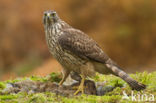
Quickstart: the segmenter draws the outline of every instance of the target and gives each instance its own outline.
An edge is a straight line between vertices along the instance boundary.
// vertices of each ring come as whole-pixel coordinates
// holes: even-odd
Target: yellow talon
[[[73,86],[72,89],[75,90],[79,88],[79,86]]]
[[[59,86],[61,86],[63,84],[64,80],[63,79],[59,82]]]
[[[84,92],[84,87],[85,77],[83,76],[81,76],[82,78],[80,85],[78,88],[78,90],[73,94],[76,95],[80,92],[83,94]]]

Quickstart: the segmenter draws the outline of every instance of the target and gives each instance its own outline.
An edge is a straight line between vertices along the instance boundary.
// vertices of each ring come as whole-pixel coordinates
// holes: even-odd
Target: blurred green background
[[[0,80],[4,80],[15,77],[19,76],[32,75],[45,75],[53,71],[60,71],[59,67],[61,68],[55,60],[52,60],[52,56],[50,54],[46,45],[44,31],[42,21],[43,12],[47,10],[53,10],[57,11],[60,17],[65,21],[74,27],[79,29],[83,31],[89,35],[100,44],[104,51],[126,71],[128,72],[145,71],[143,70],[150,71],[156,70],[156,9],[156,0],[0,0]]]

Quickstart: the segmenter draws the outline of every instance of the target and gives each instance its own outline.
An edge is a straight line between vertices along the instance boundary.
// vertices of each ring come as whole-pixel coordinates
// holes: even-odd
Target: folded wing
[[[59,43],[63,49],[65,49],[84,59],[88,59],[98,62],[105,63],[105,61],[107,61],[109,57],[107,56],[94,40],[89,37],[89,36],[78,30],[74,29],[66,29],[65,31],[64,29],[62,33],[61,31],[61,35],[58,39]]]

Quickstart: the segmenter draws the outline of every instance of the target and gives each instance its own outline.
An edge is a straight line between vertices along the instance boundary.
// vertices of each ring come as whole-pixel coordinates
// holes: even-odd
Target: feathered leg
[[[65,69],[63,69],[62,74],[63,74],[63,78],[62,79],[59,83],[59,85],[62,85],[68,76],[70,72],[69,70]]]

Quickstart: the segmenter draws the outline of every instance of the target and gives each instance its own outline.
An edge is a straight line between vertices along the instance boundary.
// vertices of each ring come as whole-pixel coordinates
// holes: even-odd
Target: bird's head
[[[44,12],[43,21],[44,25],[49,25],[49,26],[54,24],[58,22],[59,18],[56,12],[57,11],[46,11]]]

